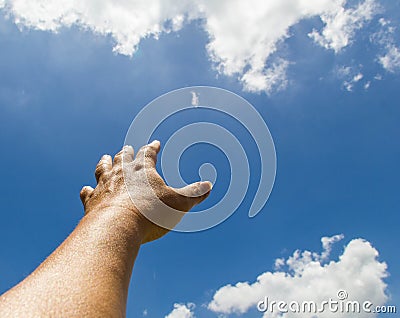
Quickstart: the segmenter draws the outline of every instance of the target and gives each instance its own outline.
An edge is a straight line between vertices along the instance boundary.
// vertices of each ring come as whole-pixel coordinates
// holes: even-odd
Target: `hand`
[[[89,186],[83,187],[80,193],[81,198],[86,214],[93,213],[106,209],[115,209],[119,211],[126,211],[136,219],[143,234],[142,243],[148,242],[160,238],[170,230],[161,227],[148,220],[145,216],[151,214],[168,215],[165,204],[169,207],[179,211],[186,212],[204,200],[210,193],[212,186],[211,182],[200,182],[194,183],[180,189],[175,189],[166,185],[156,170],[157,155],[160,149],[160,142],[156,141],[142,147],[134,159],[134,149],[130,146],[126,146],[113,158],[107,154],[102,157],[96,167],[95,173],[97,184],[95,189]],[[169,228],[173,228],[180,220],[182,216],[169,220]]]

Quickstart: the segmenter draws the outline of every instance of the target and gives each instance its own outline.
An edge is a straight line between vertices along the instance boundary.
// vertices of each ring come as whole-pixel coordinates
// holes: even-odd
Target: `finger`
[[[117,153],[114,157],[114,165],[118,165],[116,166],[122,165],[122,162],[126,163],[131,162],[133,161],[134,151],[133,147],[129,145],[125,145],[121,150],[121,151]]]
[[[178,193],[186,197],[188,202],[189,202],[190,208],[200,203],[207,198],[210,193],[212,189],[212,183],[208,181],[199,182],[193,183],[182,188],[176,190]]]
[[[80,198],[84,206],[86,205],[86,203],[90,197],[92,193],[95,190],[91,187],[89,186],[85,186],[81,189],[80,194]]]
[[[104,175],[106,173],[111,171],[112,169],[112,159],[110,155],[103,155],[99,162],[98,163],[95,170],[95,176],[98,183],[99,181],[99,180],[103,174]]]
[[[159,153],[160,149],[160,143],[157,139],[151,143],[142,147],[141,147],[136,156],[136,160],[140,161],[139,162],[139,163],[143,163],[146,167],[153,167],[153,169],[156,165],[157,159],[157,154]]]

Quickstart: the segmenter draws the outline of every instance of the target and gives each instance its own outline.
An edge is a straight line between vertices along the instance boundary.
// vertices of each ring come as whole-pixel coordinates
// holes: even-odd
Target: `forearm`
[[[67,239],[33,273],[18,285],[0,298],[0,317],[41,317],[52,316],[63,317],[106,316],[119,317],[124,316],[129,283],[134,262],[142,240],[143,231],[141,221],[132,211],[112,208],[99,211],[93,211],[85,216]]]
[[[108,155],[103,155],[96,167],[95,173],[97,184],[95,189],[88,186],[82,188],[80,195],[86,215],[67,239],[29,276],[14,288],[0,297],[0,318],[17,317],[29,318],[34,317],[124,317],[129,283],[135,259],[142,243],[158,239],[170,231],[149,221],[137,211],[137,206],[141,206],[148,213],[162,213],[165,204],[178,210],[186,212],[206,198],[211,191],[211,182],[199,182],[177,189],[167,186],[156,170],[156,158],[161,146],[157,140],[141,148],[134,159],[134,149],[126,145],[113,159]],[[129,177],[129,183],[126,183],[125,177]],[[123,161],[125,170],[121,169]],[[151,184],[151,190],[146,186]]]

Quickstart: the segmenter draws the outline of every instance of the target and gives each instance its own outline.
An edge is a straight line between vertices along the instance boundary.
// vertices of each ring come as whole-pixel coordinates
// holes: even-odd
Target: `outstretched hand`
[[[187,211],[207,197],[211,189],[211,182],[198,182],[179,189],[167,186],[156,170],[156,159],[161,146],[157,140],[140,149],[134,158],[134,149],[126,145],[114,158],[105,154],[97,165],[95,172],[97,183],[95,189],[89,186],[83,187],[80,194],[85,210],[85,215],[74,230],[56,250],[30,275],[19,284],[0,296],[0,317],[125,317],[128,289],[133,267],[141,244],[160,238],[177,224]],[[149,215],[161,216],[162,220],[167,221],[168,230],[148,220]],[[179,210],[175,215],[170,213],[170,209]]]
[[[134,149],[130,146],[124,146],[122,150],[114,156],[114,161],[110,155],[103,155],[96,167],[95,173],[97,184],[95,189],[89,186],[83,187],[80,193],[81,198],[86,214],[110,208],[127,212],[132,217],[137,219],[141,232],[143,231],[142,244],[159,238],[166,234],[169,230],[156,225],[145,217],[149,213],[166,213],[164,204],[179,211],[186,212],[204,200],[210,193],[212,186],[211,182],[196,182],[183,188],[177,189],[167,186],[156,170],[157,155],[160,149],[160,141],[155,141],[142,147],[134,158]],[[174,225],[178,224],[179,220],[173,220]]]

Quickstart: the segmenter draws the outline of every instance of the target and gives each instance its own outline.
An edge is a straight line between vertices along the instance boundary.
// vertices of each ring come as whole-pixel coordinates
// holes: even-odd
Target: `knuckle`
[[[150,145],[146,152],[146,155],[150,157],[154,157],[156,154],[156,149],[155,151],[154,147],[150,147]]]
[[[141,170],[145,167],[144,166],[142,162],[136,160],[133,164],[133,166],[132,164],[134,170],[136,171]]]
[[[103,178],[101,179],[107,180],[111,177],[112,173],[111,171],[107,172],[104,172],[101,177]]]
[[[122,165],[116,165],[118,166],[114,167],[112,173],[111,172],[109,177],[111,177],[111,175],[114,176],[119,176],[123,174],[123,169]]]

